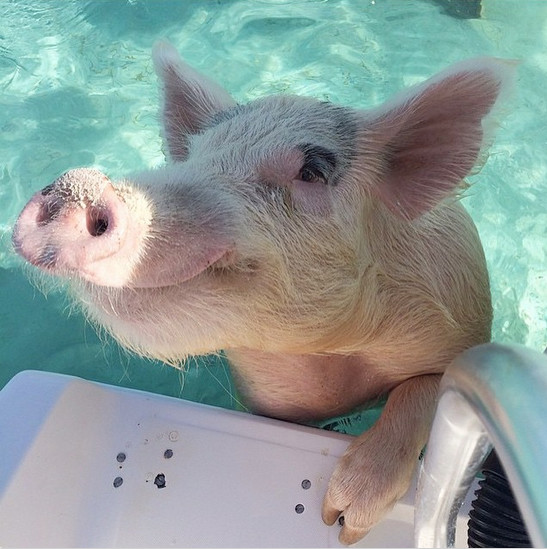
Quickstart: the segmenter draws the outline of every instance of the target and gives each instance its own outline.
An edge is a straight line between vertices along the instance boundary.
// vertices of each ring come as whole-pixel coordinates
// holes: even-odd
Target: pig
[[[187,357],[224,350],[239,394],[252,412],[294,422],[310,422],[356,411],[387,398],[381,416],[372,427],[352,441],[327,484],[321,518],[331,526],[342,514],[340,541],[350,545],[364,536],[407,490],[420,453],[426,444],[443,370],[462,350],[490,340],[492,309],[485,255],[474,223],[459,202],[467,176],[484,157],[500,102],[513,81],[514,62],[485,57],[463,61],[398,94],[382,105],[365,110],[293,95],[268,96],[241,105],[221,86],[184,63],[173,46],[161,41],[152,50],[156,71],[163,85],[163,136],[169,161],[163,167],[129,176],[113,184],[106,175],[93,168],[74,168],[34,195],[19,216],[13,231],[14,250],[39,269],[67,280],[70,290],[92,321],[107,329],[122,345],[139,354],[177,365]]]

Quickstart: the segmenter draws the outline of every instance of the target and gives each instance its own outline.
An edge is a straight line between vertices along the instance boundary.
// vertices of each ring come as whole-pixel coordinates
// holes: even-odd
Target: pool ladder
[[[491,343],[475,347],[461,354],[447,370],[441,382],[439,402],[419,477],[415,511],[415,547],[453,547],[455,543],[456,523],[458,512],[485,458],[494,447],[508,478],[534,547],[547,547],[547,355],[519,345],[503,345]]]

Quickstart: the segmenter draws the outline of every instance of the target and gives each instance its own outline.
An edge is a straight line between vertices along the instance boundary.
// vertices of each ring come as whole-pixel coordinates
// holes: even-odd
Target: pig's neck
[[[399,376],[393,373],[386,375],[384,369],[370,362],[363,355],[295,355],[236,349],[226,352],[238,391],[244,402],[253,412],[291,421],[305,421],[322,419],[350,412],[385,394],[400,381]]]

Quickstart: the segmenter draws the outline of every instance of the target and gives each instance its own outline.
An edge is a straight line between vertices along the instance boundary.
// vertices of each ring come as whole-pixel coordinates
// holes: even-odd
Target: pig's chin
[[[232,262],[230,251],[225,251],[213,264],[197,269],[184,280],[180,279],[176,284],[156,286],[150,283],[146,286],[136,287],[109,287],[96,285],[82,278],[74,279],[70,289],[73,298],[82,305],[88,319],[109,332],[123,346],[135,353],[172,364],[177,364],[187,356],[217,351],[238,336],[236,322],[240,315],[233,312],[241,307],[239,293],[233,291],[234,285],[239,287],[242,267]]]

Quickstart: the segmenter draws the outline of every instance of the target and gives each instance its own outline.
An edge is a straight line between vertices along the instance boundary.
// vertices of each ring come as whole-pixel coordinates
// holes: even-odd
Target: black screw
[[[116,477],[113,482],[113,486],[116,488],[120,487],[123,483],[123,478],[121,477]]]
[[[120,463],[124,462],[126,458],[126,454],[122,452],[121,452],[116,456],[116,460]]]
[[[308,479],[304,479],[301,484],[302,488],[306,490],[310,488],[311,486],[311,481]]]
[[[155,478],[154,483],[157,487],[159,489],[164,488],[166,485],[165,475],[160,473]]]
[[[298,504],[295,506],[295,510],[297,514],[302,514],[304,512],[305,508],[303,504]]]
[[[166,459],[170,459],[173,455],[173,450],[171,449],[166,449],[164,453],[164,458]]]
[[[342,514],[338,519],[338,523],[340,526],[344,526],[345,520],[344,516]]]

